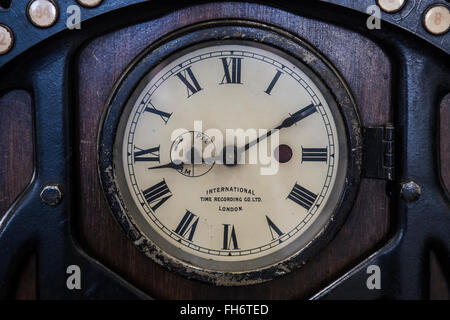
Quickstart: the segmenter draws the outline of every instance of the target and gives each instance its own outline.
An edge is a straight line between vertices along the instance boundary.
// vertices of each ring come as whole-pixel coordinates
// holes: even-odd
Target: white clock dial
[[[132,211],[144,235],[170,256],[193,266],[216,271],[247,271],[272,265],[297,253],[320,233],[336,206],[342,191],[342,178],[345,174],[347,158],[343,125],[335,104],[325,87],[311,71],[279,50],[268,46],[242,41],[209,43],[186,49],[163,62],[142,79],[123,114],[118,132],[116,171],[120,171],[121,189],[127,194],[124,198],[127,209]],[[240,129],[245,130],[275,129],[272,135],[253,144],[250,138],[236,143],[236,156],[231,161],[239,159],[242,163],[222,164],[224,147],[235,146],[229,141],[220,142],[214,133],[221,133],[225,138],[227,129]],[[269,155],[269,163],[249,164],[250,152],[264,148],[277,151]],[[205,163],[203,151],[208,148],[216,162]],[[262,175],[261,168],[276,167],[275,173]],[[201,162],[189,163],[195,153],[201,158]],[[182,163],[174,161],[173,155],[179,153]]]

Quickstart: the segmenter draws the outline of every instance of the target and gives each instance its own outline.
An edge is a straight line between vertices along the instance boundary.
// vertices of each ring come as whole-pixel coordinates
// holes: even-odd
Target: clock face
[[[209,41],[183,49],[161,61],[141,78],[123,108],[114,141],[114,172],[123,211],[141,235],[135,242],[138,246],[144,241],[159,253],[148,255],[160,262],[190,266],[194,273],[249,273],[271,267],[298,255],[319,236],[330,222],[342,196],[347,170],[347,141],[344,123],[336,104],[327,88],[307,66],[277,48],[252,41],[230,40],[226,41]]]
[[[215,261],[218,268],[224,262],[244,262],[257,260],[265,264],[272,264],[286,253],[293,254],[285,249],[299,240],[303,246],[316,235],[308,231],[321,215],[329,215],[330,208],[327,204],[332,194],[336,192],[336,177],[339,170],[345,170],[345,154],[341,154],[338,127],[329,102],[316,82],[304,72],[300,64],[292,62],[280,52],[271,48],[244,43],[224,44],[209,44],[187,50],[162,64],[142,80],[123,118],[122,139],[117,140],[119,162],[117,167],[124,175],[124,187],[130,194],[128,206],[142,217],[143,231],[155,242],[165,240],[160,245],[170,254],[195,265],[204,259],[211,268]],[[257,144],[252,142],[272,128],[274,133]],[[227,140],[227,132],[237,132],[242,129],[239,139]],[[240,163],[227,163],[222,154],[236,156]],[[287,118],[291,125],[277,129]],[[251,160],[249,155],[255,153],[263,159]]]

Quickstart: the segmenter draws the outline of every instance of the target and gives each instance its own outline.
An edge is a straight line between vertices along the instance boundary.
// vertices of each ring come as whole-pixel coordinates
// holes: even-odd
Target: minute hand
[[[279,130],[281,129],[290,127],[298,122],[303,119],[316,112],[316,108],[314,104],[311,103],[311,104],[304,108],[289,116],[288,118],[284,119],[280,125],[269,131],[267,133],[248,143],[240,150],[245,151],[246,151],[253,146],[257,144],[271,135],[275,130]]]

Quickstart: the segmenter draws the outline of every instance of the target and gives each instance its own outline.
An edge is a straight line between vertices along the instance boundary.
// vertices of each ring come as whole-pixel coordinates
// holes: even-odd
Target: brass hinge
[[[371,178],[389,180],[394,180],[395,172],[394,150],[395,146],[394,126],[392,124],[388,124],[381,127],[368,127],[364,128],[364,151],[362,172],[364,177]]]

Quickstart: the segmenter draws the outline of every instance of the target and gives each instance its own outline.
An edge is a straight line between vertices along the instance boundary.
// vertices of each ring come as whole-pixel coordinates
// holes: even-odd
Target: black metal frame
[[[0,298],[6,298],[10,292],[15,268],[30,250],[36,250],[38,259],[38,296],[42,299],[71,299],[104,298],[117,299],[150,298],[83,252],[71,236],[70,219],[77,190],[74,184],[74,167],[72,156],[73,138],[70,134],[73,124],[75,63],[77,49],[87,40],[113,30],[149,19],[148,7],[154,17],[189,4],[185,2],[180,4],[142,0],[125,0],[107,1],[94,9],[83,9],[83,29],[77,32],[65,30],[65,22],[60,18],[54,27],[46,29],[34,28],[28,23],[24,8],[29,0],[15,0],[9,10],[0,12],[0,22],[9,25],[18,39],[11,51],[0,57],[0,94],[10,90],[23,88],[34,94],[35,172],[31,183],[11,207],[0,222]],[[394,125],[396,129],[396,174],[395,187],[404,181],[414,180],[422,189],[419,200],[408,202],[401,197],[400,188],[394,188],[393,201],[396,220],[395,230],[387,244],[312,298],[348,298],[359,299],[396,298],[426,298],[428,289],[426,276],[428,267],[427,256],[430,249],[435,251],[444,265],[447,279],[450,280],[450,209],[449,196],[441,182],[438,153],[438,107],[442,98],[450,91],[449,35],[435,36],[426,33],[417,21],[421,21],[421,6],[430,2],[408,1],[407,7],[395,15],[383,15],[383,28],[379,30],[367,30],[365,9],[375,1],[325,0],[321,1],[303,1],[299,4],[274,1],[266,2],[291,12],[342,26],[367,36],[384,48],[394,63],[393,103],[396,107]],[[58,206],[49,206],[43,203],[40,196],[42,189],[49,184],[58,184],[65,195]],[[68,290],[65,286],[67,265],[78,264],[83,270],[82,290]],[[382,290],[368,290],[366,286],[366,268],[374,263],[382,269]],[[68,0],[58,0],[60,9],[74,3]],[[446,3],[438,0],[432,3]]]

